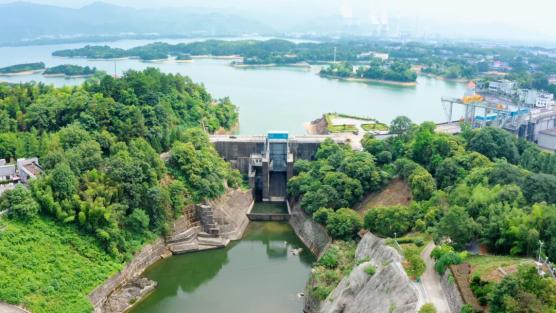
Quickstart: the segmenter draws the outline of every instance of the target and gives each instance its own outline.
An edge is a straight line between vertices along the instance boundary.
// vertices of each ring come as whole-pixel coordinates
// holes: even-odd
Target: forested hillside
[[[392,121],[391,130],[399,135],[383,140],[378,140],[369,135],[362,141],[365,151],[357,152],[329,141],[321,146],[314,162],[297,161],[294,167],[296,174],[288,183],[289,196],[300,199],[302,208],[318,222],[324,224],[334,239],[351,240],[363,228],[383,237],[401,237],[410,233],[424,233],[431,236],[438,242],[450,243],[436,254],[440,268],[445,270],[447,265],[461,263],[463,257],[453,251],[464,251],[469,243],[476,242],[485,246],[491,254],[536,257],[539,253],[541,240],[544,244],[541,254],[556,260],[556,155],[541,151],[533,144],[516,139],[512,134],[497,128],[471,129],[465,126],[462,135],[455,136],[435,133],[435,124],[427,122],[417,126],[404,116]],[[537,281],[539,288],[533,288],[523,281],[512,290],[508,285],[520,280],[519,276],[509,276],[502,284],[484,283],[490,289],[478,288],[486,304],[491,304],[491,312],[530,312],[522,309],[533,303],[539,310],[533,312],[552,312],[556,306],[556,299],[545,295],[555,284],[548,279],[533,278],[529,270],[524,269],[519,273],[529,281]],[[363,220],[356,211],[350,209],[366,192],[379,190],[392,177],[402,177],[411,188],[413,199],[409,206],[380,207],[369,209]]]
[[[12,162],[15,158],[38,156],[44,173],[27,188],[21,187],[5,192],[0,199],[0,211],[7,210],[7,218],[0,223],[0,300],[27,306],[34,312],[87,312],[91,309],[85,295],[108,277],[139,248],[157,235],[166,233],[169,224],[189,202],[218,197],[224,192],[224,182],[233,187],[240,185],[241,177],[220,158],[210,143],[204,129],[209,132],[219,129],[230,129],[237,121],[236,107],[227,99],[216,100],[201,86],[182,76],[163,74],[153,68],[140,72],[130,71],[118,80],[106,75],[99,80],[92,80],[79,87],[56,88],[42,84],[0,85],[0,157]],[[172,162],[172,171],[167,169],[159,154],[170,150],[171,159],[196,165],[190,168],[177,161]],[[29,246],[35,241],[53,249]],[[52,231],[57,235],[44,236]],[[52,267],[53,259],[59,266]]]

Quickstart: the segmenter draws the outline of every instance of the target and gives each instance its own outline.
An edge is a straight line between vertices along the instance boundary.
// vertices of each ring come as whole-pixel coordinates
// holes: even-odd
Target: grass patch
[[[411,233],[396,239],[390,238],[386,240],[386,244],[392,246],[404,256],[404,259],[402,264],[408,276],[413,279],[417,279],[422,276],[426,269],[426,264],[420,255],[428,243],[432,240],[429,234],[417,233]]]
[[[0,300],[13,304],[21,304],[35,313],[83,313],[92,311],[92,306],[87,297],[90,292],[123,267],[115,258],[106,253],[97,243],[95,238],[81,234],[72,227],[57,224],[53,221],[37,218],[29,223],[25,223],[7,219],[0,219]]]
[[[335,241],[329,248],[317,263],[315,263],[309,283],[307,292],[320,300],[325,300],[344,276],[348,275],[356,264],[355,256],[356,242]]]
[[[366,274],[367,273],[369,276],[373,276],[376,272],[376,268],[372,265],[367,266],[364,270]]]
[[[502,274],[498,270],[499,267],[505,269],[509,268],[513,268],[517,269],[517,266],[522,264],[534,262],[530,259],[523,258],[507,256],[470,256],[465,259],[465,263],[467,263],[472,267],[471,273],[471,277],[475,276],[479,276],[483,280],[487,281],[498,280]]]
[[[375,123],[367,123],[361,124],[361,127],[366,131],[388,131],[389,129],[389,127],[385,124],[377,122]]]

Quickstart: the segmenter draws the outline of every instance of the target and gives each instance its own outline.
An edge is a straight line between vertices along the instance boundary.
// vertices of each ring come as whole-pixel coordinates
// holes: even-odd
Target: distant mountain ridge
[[[128,34],[146,34],[196,36],[214,36],[237,35],[248,33],[258,33],[271,31],[268,27],[257,21],[235,15],[218,13],[204,9],[186,8],[138,9],[114,5],[102,2],[96,2],[78,9],[31,3],[27,2],[14,2],[6,4],[0,4],[0,44],[19,44],[39,39],[56,39],[86,36],[104,36]]]

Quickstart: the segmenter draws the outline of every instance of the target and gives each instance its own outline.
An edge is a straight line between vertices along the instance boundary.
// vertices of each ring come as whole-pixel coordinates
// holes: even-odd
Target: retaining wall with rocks
[[[464,304],[464,302],[460,292],[456,283],[454,280],[452,271],[448,268],[444,274],[441,278],[441,285],[448,302],[451,312],[459,313]]]
[[[117,289],[126,284],[131,282],[138,277],[150,266],[161,259],[172,254],[167,250],[165,242],[163,238],[159,238],[152,243],[147,245],[137,253],[135,255],[132,261],[124,267],[124,269],[112,277],[100,286],[95,289],[89,294],[89,298],[94,307],[94,313],[105,313],[103,307],[109,296]]]
[[[301,240],[318,259],[321,256],[329,245],[332,240],[325,228],[321,225],[317,223],[301,209],[299,203],[290,203],[291,213],[289,220],[289,222],[297,235]]]

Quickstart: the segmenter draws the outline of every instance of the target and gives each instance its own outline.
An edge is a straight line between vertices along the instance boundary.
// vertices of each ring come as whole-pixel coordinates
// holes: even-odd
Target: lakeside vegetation
[[[361,122],[358,125],[365,131],[388,131],[389,129],[388,125],[382,123],[375,119],[371,118],[361,117],[338,113],[327,113],[323,115],[327,125],[327,131],[331,133],[340,133],[349,132],[354,133],[359,131],[357,126],[357,122]],[[352,120],[350,124],[338,124],[333,121],[339,118],[343,118]]]
[[[96,68],[92,68],[88,66],[83,67],[83,66],[65,64],[57,66],[48,68],[43,72],[43,75],[53,75],[76,76],[92,76],[98,72]]]
[[[518,81],[523,88],[534,88],[556,92],[556,86],[548,84],[548,77],[556,74],[556,59],[552,58],[541,48],[512,47],[440,42],[436,43],[384,41],[378,40],[338,40],[316,43],[295,43],[285,40],[274,39],[266,41],[246,40],[227,41],[219,40],[211,40],[190,43],[170,44],[159,42],[129,49],[112,48],[107,46],[86,46],[82,48],[55,51],[52,55],[63,57],[84,57],[93,59],[140,58],[144,60],[166,58],[170,55],[215,56],[243,56],[245,65],[290,65],[298,63],[327,63],[335,61],[367,65],[369,70],[359,73],[369,79],[387,76],[381,66],[373,66],[383,62],[407,64],[418,69],[422,74],[457,80],[467,80],[488,77],[494,74]],[[383,80],[399,81],[413,81],[411,72],[405,68],[394,70],[395,75]],[[388,58],[377,58],[381,54]]]
[[[372,61],[369,65],[356,67],[348,63],[340,63],[332,64],[324,68],[320,72],[320,76],[331,77],[335,77],[345,79],[359,79],[373,81],[378,81],[408,83],[412,83],[416,82],[417,78],[416,72],[412,70],[410,65],[407,63],[396,61],[388,64],[377,59]]]
[[[483,245],[493,254],[517,257],[536,257],[539,252],[552,260],[556,259],[556,197],[553,191],[556,187],[556,155],[540,151],[535,145],[518,139],[502,129],[488,127],[473,130],[464,124],[462,135],[451,135],[435,133],[435,124],[428,122],[415,126],[408,118],[400,117],[391,122],[391,132],[398,135],[381,141],[368,134],[363,141],[364,151],[353,151],[349,148],[327,141],[318,150],[315,161],[297,161],[294,166],[295,175],[288,184],[288,195],[299,200],[303,209],[326,227],[332,237],[344,240],[356,239],[359,231],[363,228],[383,237],[402,237],[412,232],[429,234],[437,242],[449,242],[450,246],[434,253],[439,271],[444,271],[448,265],[465,263],[465,245],[475,241]],[[531,290],[526,283],[521,286],[521,291],[509,290],[505,284],[519,278],[523,270],[507,276],[500,282],[494,282],[485,299],[492,312],[519,312],[528,305],[521,297],[521,292],[529,293],[541,313],[556,309],[556,299],[542,299],[543,291]],[[413,200],[406,206],[377,207],[367,210],[362,224],[358,213],[350,209],[367,193],[381,189],[385,183],[396,177],[404,179],[410,187]],[[410,276],[418,277],[423,268],[419,255],[419,245],[402,250],[408,263],[406,269]],[[550,278],[536,277],[539,284],[550,285]],[[499,299],[511,299],[510,305]],[[545,242],[540,252],[539,241]],[[496,263],[499,259],[489,259]]]
[[[0,300],[15,304],[22,304],[36,312],[91,312],[91,305],[85,297],[95,286],[105,280],[147,242],[168,231],[170,224],[189,203],[215,198],[225,193],[224,183],[233,188],[241,183],[240,174],[219,157],[202,128],[209,132],[230,128],[237,123],[237,109],[228,99],[214,100],[203,87],[180,75],[163,74],[158,70],[151,68],[141,72],[129,71],[121,78],[106,76],[85,82],[82,86],[57,88],[35,83],[12,85],[0,84],[0,158],[11,160],[23,157],[38,156],[45,172],[27,188],[21,187],[5,192],[0,199],[0,210],[8,209],[8,218],[2,218],[0,236],[0,257],[10,258],[9,266],[0,266]],[[170,150],[170,160],[166,165],[158,154]],[[31,241],[39,241],[45,244],[31,248]],[[44,271],[39,275],[30,273],[42,267]],[[58,249],[45,252],[45,247]],[[45,263],[30,268],[39,261]],[[59,254],[71,249],[65,256]]]
[[[33,63],[19,64],[0,68],[0,74],[16,74],[28,72],[33,72],[43,70],[45,69],[45,64],[42,62],[36,62],[38,63]]]

